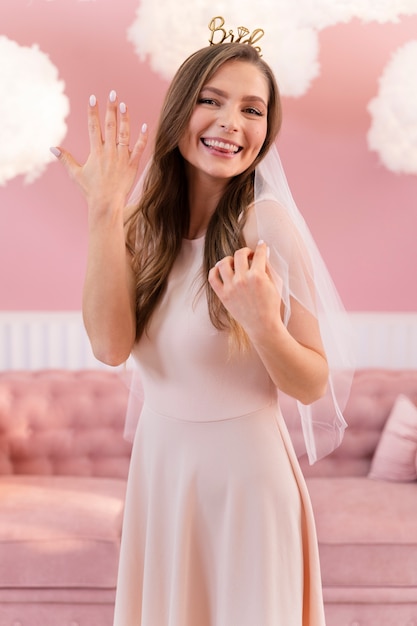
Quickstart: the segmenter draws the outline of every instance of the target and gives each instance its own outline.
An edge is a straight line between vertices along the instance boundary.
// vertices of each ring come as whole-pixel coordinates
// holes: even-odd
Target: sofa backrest
[[[118,372],[110,370],[49,370],[36,371],[0,371],[0,474],[47,474],[127,477],[131,446],[123,437],[124,422],[128,396],[128,385]],[[362,369],[355,373],[350,397],[344,413],[348,425],[342,445],[330,455],[310,467],[305,457],[299,460],[306,476],[338,476],[367,475],[375,449],[386,421],[398,395],[404,394],[417,405],[417,370]]]
[[[51,370],[36,371],[0,371],[0,474],[44,474],[99,476],[123,478],[127,476],[131,446],[123,437],[124,422],[129,388],[118,372],[109,370]]]
[[[327,457],[310,466],[305,458],[300,459],[305,476],[366,476],[369,471],[373,455],[380,438],[384,426],[398,396],[404,394],[417,405],[417,370],[400,370],[378,369],[361,369],[355,372],[350,396],[344,414],[348,427],[340,447]]]

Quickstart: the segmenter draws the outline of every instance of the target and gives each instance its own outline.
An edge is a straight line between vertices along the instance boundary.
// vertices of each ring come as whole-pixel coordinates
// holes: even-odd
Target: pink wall
[[[367,150],[366,134],[370,121],[365,105],[377,94],[377,79],[394,49],[417,34],[417,18],[407,18],[398,25],[342,25],[323,31],[320,37],[322,73],[304,98],[284,100],[284,126],[279,142],[280,151],[294,195],[311,228],[348,310],[412,311],[417,309],[416,269],[417,265],[417,176],[393,174],[380,165],[377,155]],[[113,87],[130,108],[138,129],[144,120],[153,128],[167,84],[151,72],[147,64],[140,63],[125,36],[127,27],[133,22],[138,0],[79,2],[75,0],[2,0],[0,8],[0,33],[22,45],[37,43],[59,69],[71,102],[71,112],[67,120],[69,131],[64,143],[81,161],[88,150],[85,113],[89,95],[94,92],[101,101]],[[83,202],[58,164],[51,164],[40,179],[26,187],[18,177],[0,189],[0,310],[79,310],[86,250],[86,217]]]

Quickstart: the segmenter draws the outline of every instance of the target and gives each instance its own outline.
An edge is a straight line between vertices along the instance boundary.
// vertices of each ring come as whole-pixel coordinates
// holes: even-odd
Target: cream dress
[[[141,338],[134,351],[145,392],[145,399],[134,441],[127,491],[114,622],[114,626],[324,626],[321,580],[315,527],[309,498],[303,477],[277,403],[277,391],[255,351],[229,353],[227,333],[217,331],[209,320],[204,290],[200,291],[204,238],[184,241],[171,273],[167,290],[152,318],[148,333]]]

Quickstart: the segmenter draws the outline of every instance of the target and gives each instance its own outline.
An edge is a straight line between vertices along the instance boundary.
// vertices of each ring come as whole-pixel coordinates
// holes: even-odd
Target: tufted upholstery
[[[0,372],[0,626],[110,626],[112,622],[126,480],[131,446],[123,438],[124,421],[129,389],[118,373],[106,370],[78,371],[46,370],[30,372]]]
[[[122,437],[127,399],[127,386],[118,373],[111,371],[63,371],[48,370],[36,372],[0,372],[0,626],[111,626],[122,521],[125,484],[131,447]],[[417,626],[417,483],[388,483],[367,478],[373,454],[390,411],[398,395],[404,394],[417,404],[417,371],[374,370],[357,371],[345,415],[349,424],[342,446],[331,455],[311,467],[301,458],[315,513],[321,559],[327,626]]]
[[[106,370],[65,371],[45,370],[32,372],[0,372],[0,474],[64,475],[126,478],[128,469],[130,446],[122,437],[127,396],[127,386],[119,375]]]
[[[331,454],[310,467],[306,458],[302,457],[300,461],[306,476],[367,476],[375,449],[379,441],[383,427],[398,396],[402,394],[408,396],[417,406],[417,370],[391,370],[374,368],[355,371],[350,397],[345,410],[344,415],[348,424],[342,444]]]
[[[398,395],[404,394],[417,405],[417,370],[387,370],[369,369],[356,372],[351,395],[345,412],[348,428],[341,446],[333,453],[313,466],[301,461],[314,508],[319,542],[326,612],[327,626],[417,626],[417,482],[401,483],[372,480],[367,477],[375,450],[388,417]]]

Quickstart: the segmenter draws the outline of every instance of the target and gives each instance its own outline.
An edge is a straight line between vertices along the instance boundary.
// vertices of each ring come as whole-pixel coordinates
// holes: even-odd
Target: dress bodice
[[[143,334],[133,353],[138,365],[147,403],[153,410],[163,414],[187,420],[203,421],[233,418],[262,408],[276,399],[276,390],[257,353],[251,348],[243,350],[237,348],[230,350],[227,331],[218,331],[210,321],[202,273],[204,242],[203,237],[195,240],[184,240],[181,249],[170,274],[166,290],[152,316],[147,332]]]

